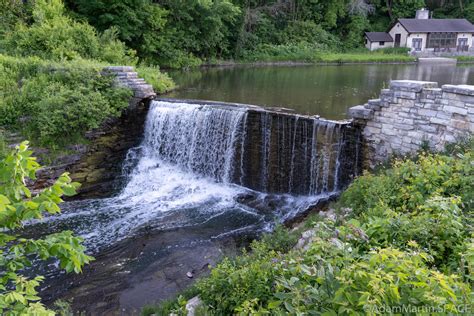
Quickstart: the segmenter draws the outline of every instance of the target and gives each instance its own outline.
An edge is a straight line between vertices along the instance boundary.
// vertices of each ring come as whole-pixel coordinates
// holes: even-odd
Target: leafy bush
[[[339,287],[332,301],[334,311],[345,314],[362,313],[374,313],[382,307],[388,307],[394,310],[398,308],[402,311],[403,306],[439,308],[448,313],[459,313],[458,305],[470,303],[470,290],[468,284],[463,284],[457,275],[445,275],[427,267],[425,263],[431,260],[430,256],[416,249],[406,252],[390,248],[386,248],[371,252],[361,260],[355,262],[341,270],[338,276]]]
[[[467,152],[453,156],[426,154],[421,154],[417,160],[396,161],[391,169],[386,170],[379,175],[365,175],[356,179],[352,185],[341,195],[341,201],[343,205],[352,207],[357,216],[381,203],[396,211],[414,210],[432,196],[450,197],[459,196],[466,210],[471,209],[474,204],[474,193],[472,189],[474,178],[472,159],[472,152]]]
[[[401,213],[394,212],[382,204],[370,210],[359,218],[362,223],[361,227],[366,233],[370,241],[368,248],[372,246],[392,246],[400,248],[405,248],[406,242],[411,240],[415,241],[424,249],[429,252],[431,256],[435,258],[435,265],[448,271],[450,271],[449,267],[455,268],[460,263],[460,253],[464,246],[464,238],[468,236],[467,223],[460,207],[460,202],[458,198],[442,198],[436,197],[428,200],[422,205],[411,212]]]
[[[278,262],[280,256],[277,252],[268,249],[266,243],[256,242],[252,246],[252,253],[245,253],[234,260],[226,258],[216,267],[211,272],[211,276],[202,280],[196,285],[200,292],[200,297],[207,303],[210,308],[218,314],[231,314],[240,306],[250,299],[257,298],[261,301],[268,301],[273,295],[273,284],[276,279],[278,270],[274,266],[275,262]]]
[[[26,141],[20,145],[0,163],[0,284],[0,313],[14,315],[54,315],[53,311],[48,311],[41,303],[36,289],[44,278],[40,275],[30,279],[20,273],[23,269],[32,265],[32,260],[46,260],[52,258],[59,260],[60,267],[68,272],[80,273],[83,266],[94,259],[84,253],[85,249],[82,245],[82,239],[74,236],[69,230],[37,238],[29,238],[21,236],[21,229],[25,221],[33,219],[40,219],[46,214],[54,215],[60,212],[59,204],[63,195],[70,196],[75,194],[78,184],[72,183],[67,173],[63,174],[53,186],[33,195],[25,185],[26,178],[35,179],[35,173],[40,167],[32,157]]]
[[[242,51],[242,59],[246,61],[296,61],[313,62],[316,58],[317,54],[326,49],[326,46],[316,43],[310,43],[303,42],[295,44],[283,44],[279,45],[267,44],[260,44],[254,51]]]
[[[60,144],[65,143],[82,135],[85,131],[98,127],[106,118],[119,116],[122,109],[127,107],[131,91],[124,88],[118,88],[113,85],[113,77],[100,74],[101,66],[90,62],[80,61],[65,63],[53,63],[44,61],[37,58],[16,58],[0,55],[0,84],[2,96],[0,100],[0,125],[20,129],[25,134],[42,144]]]
[[[160,68],[156,66],[155,67],[149,66],[138,66],[137,70],[139,77],[143,78],[148,83],[152,85],[156,93],[164,93],[169,91],[174,88],[174,84],[171,78],[167,74],[160,72]]]
[[[5,33],[1,45],[6,53],[19,56],[37,56],[45,59],[62,60],[69,60],[82,58],[87,59],[95,59],[110,63],[123,64],[136,64],[134,52],[126,48],[124,44],[117,40],[117,29],[108,30],[99,36],[93,27],[85,23],[76,21],[66,15],[62,0],[36,0],[33,5],[32,14],[33,21],[31,25],[19,21],[11,31]]]

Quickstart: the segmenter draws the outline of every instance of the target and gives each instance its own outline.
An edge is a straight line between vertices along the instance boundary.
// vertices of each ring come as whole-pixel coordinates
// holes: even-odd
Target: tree
[[[398,1],[390,0],[385,0],[385,9],[388,13],[392,21],[401,18],[407,18],[414,17],[416,13],[416,10],[420,9],[426,6],[425,1],[423,0],[396,0]]]
[[[140,57],[149,57],[155,53],[160,45],[163,44],[164,32],[164,28],[166,24],[167,11],[163,9],[160,5],[152,3],[150,0],[99,0],[95,1],[83,0],[67,0],[66,2],[69,7],[76,11],[80,18],[84,18],[99,31],[103,32],[113,27],[117,29],[119,39],[123,41],[130,47],[138,51]]]
[[[22,271],[31,265],[32,260],[46,260],[52,258],[59,260],[60,266],[68,272],[80,273],[84,265],[94,259],[84,253],[85,248],[82,244],[82,238],[76,237],[69,231],[65,231],[48,235],[40,238],[30,238],[21,236],[21,230],[26,220],[40,219],[46,214],[54,215],[60,212],[59,204],[63,195],[70,196],[75,194],[79,184],[73,183],[67,174],[63,174],[54,185],[41,191],[40,193],[33,195],[25,184],[28,178],[35,179],[35,173],[40,167],[35,158],[31,157],[32,152],[28,150],[28,143],[24,142],[0,162],[0,315],[18,315],[22,314],[35,315],[55,315],[42,305],[36,289],[44,278],[40,275],[30,279],[23,275]]]

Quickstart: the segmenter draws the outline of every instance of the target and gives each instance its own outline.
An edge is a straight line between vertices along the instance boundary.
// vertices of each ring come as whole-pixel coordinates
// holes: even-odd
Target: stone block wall
[[[424,144],[437,151],[444,149],[445,145],[471,136],[474,131],[474,85],[443,85],[440,89],[437,82],[412,81],[408,80],[396,80],[391,82],[389,89],[382,89],[379,99],[369,100],[367,104],[353,107],[349,109],[349,116],[353,118],[353,123],[360,126],[363,130],[363,136],[367,151],[366,157],[372,168],[377,163],[387,160],[391,155],[404,155],[416,152]]]

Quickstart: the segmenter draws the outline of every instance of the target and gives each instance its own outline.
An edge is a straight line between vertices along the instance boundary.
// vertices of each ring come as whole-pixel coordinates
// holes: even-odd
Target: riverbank
[[[197,284],[175,300],[164,303],[160,307],[150,306],[143,309],[142,315],[177,313],[186,316],[186,304],[193,296],[199,296],[202,303],[195,315],[214,315],[240,313],[292,314],[314,312],[340,314],[362,313],[383,308],[433,308],[455,314],[462,314],[472,309],[472,244],[473,199],[471,185],[473,179],[471,160],[474,153],[473,140],[467,144],[452,147],[447,153],[434,155],[421,152],[415,160],[395,161],[390,168],[359,177],[333,206],[334,211],[309,218],[296,229],[286,230],[282,228],[252,244],[251,251],[234,258],[226,258],[211,270],[210,277],[199,280]]]
[[[299,55],[288,54],[274,55],[261,55],[257,53],[255,56],[246,58],[231,60],[215,60],[205,61],[197,67],[203,68],[220,67],[231,67],[243,65],[252,66],[294,66],[317,65],[330,65],[379,64],[418,64],[418,58],[404,53],[400,54],[396,53],[392,54],[364,51],[352,53],[315,53]],[[474,56],[455,56],[451,57],[447,56],[445,57],[456,59],[458,64],[467,64],[474,63]]]
[[[416,57],[405,55],[407,54],[396,54],[392,55],[388,54],[372,54],[368,52],[366,53],[340,53],[314,54],[300,56],[296,55],[288,55],[284,54],[271,56],[267,55],[256,55],[255,57],[233,60],[215,60],[204,62],[199,67],[230,67],[240,65],[265,66],[290,66],[313,65],[327,65],[350,64],[413,64],[417,61]]]

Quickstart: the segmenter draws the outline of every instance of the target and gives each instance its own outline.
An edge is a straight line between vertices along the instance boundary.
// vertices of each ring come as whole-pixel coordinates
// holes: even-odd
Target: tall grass
[[[345,52],[334,52],[327,49],[322,45],[303,43],[297,44],[275,45],[261,45],[257,50],[244,52],[240,60],[244,62],[297,62],[320,63],[374,63],[413,62],[417,59],[408,55],[407,48],[389,48],[377,50],[372,52],[365,49],[361,49]]]

